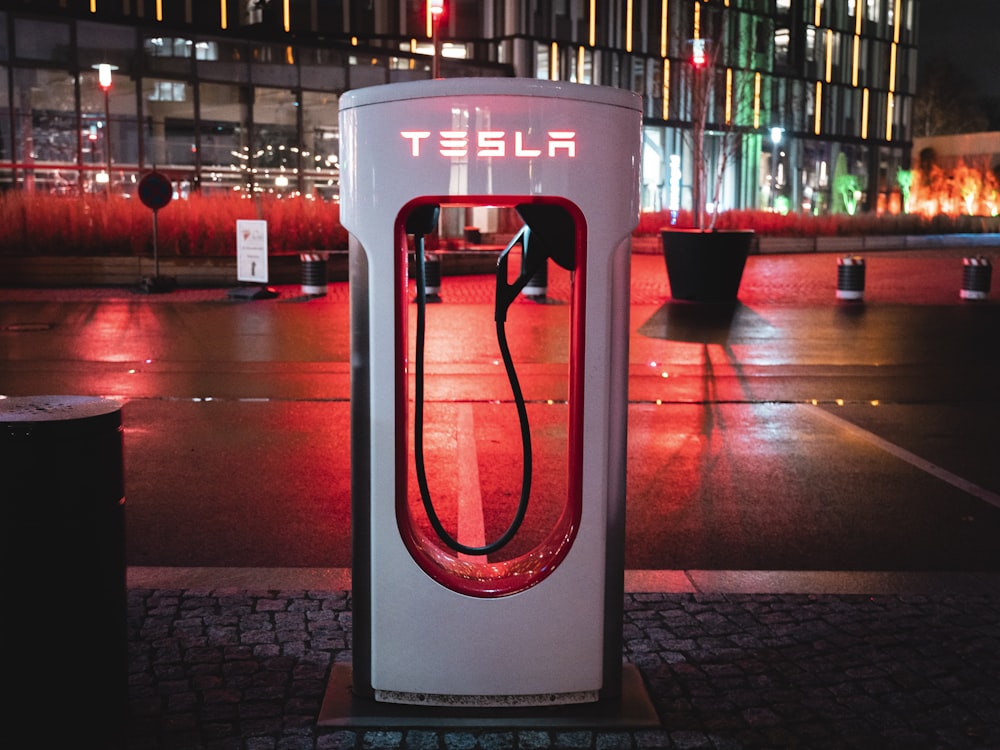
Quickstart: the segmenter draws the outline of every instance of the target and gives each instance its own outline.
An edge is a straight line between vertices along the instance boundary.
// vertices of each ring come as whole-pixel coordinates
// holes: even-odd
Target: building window
[[[19,58],[55,62],[69,63],[71,59],[70,28],[68,23],[48,22],[17,18],[14,22],[14,42],[15,56]]]
[[[196,149],[195,116],[191,86],[188,82],[154,79],[143,79],[145,163],[162,168],[184,168],[195,164]]]
[[[776,28],[774,34],[774,62],[777,67],[787,67],[790,63],[789,53],[790,33],[789,28]]]

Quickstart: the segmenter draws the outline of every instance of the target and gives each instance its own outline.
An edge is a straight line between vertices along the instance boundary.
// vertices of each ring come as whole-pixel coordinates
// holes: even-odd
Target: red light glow
[[[510,133],[498,130],[480,131],[471,139],[468,131],[458,130],[442,130],[437,133],[438,154],[445,157],[464,157],[469,155],[470,146],[474,145],[476,158],[497,157],[502,158],[511,155],[518,158],[536,158],[546,154],[549,159],[562,155],[572,158],[576,157],[576,131],[547,131],[544,143],[527,144],[524,131],[517,130]],[[424,155],[423,144],[434,134],[428,130],[408,130],[400,131],[400,135],[410,142],[410,155],[415,158]]]

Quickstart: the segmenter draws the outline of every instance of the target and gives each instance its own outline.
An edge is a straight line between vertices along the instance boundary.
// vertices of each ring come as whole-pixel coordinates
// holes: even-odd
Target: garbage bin
[[[7,687],[8,729],[18,724],[31,733],[43,731],[47,746],[123,747],[128,699],[127,619],[124,520],[123,438],[120,404],[108,399],[80,396],[39,396],[0,398],[4,531],[5,653],[3,676]]]
[[[300,253],[301,269],[301,287],[303,295],[314,296],[323,296],[327,294],[328,278],[328,252],[313,252],[311,253]]]

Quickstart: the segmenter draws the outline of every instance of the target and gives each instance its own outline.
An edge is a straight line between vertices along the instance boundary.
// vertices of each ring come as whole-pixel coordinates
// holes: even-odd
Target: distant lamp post
[[[433,52],[432,67],[432,77],[436,79],[441,77],[440,72],[440,68],[441,48],[439,30],[440,23],[445,11],[444,4],[444,0],[428,0],[427,5],[427,11],[429,15],[432,29]]]
[[[775,126],[771,128],[772,153],[771,158],[771,178],[770,207],[773,212],[775,210],[777,189],[777,171],[778,149],[783,137],[783,128]]]
[[[105,131],[104,135],[106,158],[106,171],[107,193],[109,197],[112,189],[111,174],[111,166],[112,162],[110,136],[110,100],[109,96],[112,85],[112,71],[115,67],[106,63],[102,63],[96,66],[98,71],[98,83],[104,94],[105,118]]]

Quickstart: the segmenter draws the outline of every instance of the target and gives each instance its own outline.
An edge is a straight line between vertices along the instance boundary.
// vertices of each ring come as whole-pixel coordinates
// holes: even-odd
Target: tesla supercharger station
[[[641,133],[641,98],[624,90],[540,80],[475,78],[410,82],[353,90],[341,97],[341,222],[350,232],[350,283],[352,323],[353,694],[383,703],[491,707],[573,704],[616,698],[621,690],[630,235],[637,223]],[[424,243],[438,229],[439,211],[451,206],[491,206],[513,211],[523,226],[499,259],[494,316],[501,339],[507,311],[539,262],[555,262],[570,273],[564,400],[558,406],[563,438],[556,440],[559,469],[529,477],[531,420],[553,421],[529,393],[518,392],[516,352],[511,357],[511,388],[519,417],[502,430],[523,448],[521,462],[489,472],[490,454],[475,453],[488,476],[511,474],[521,479],[521,499],[503,539],[465,541],[425,491],[426,475],[462,472],[462,451],[423,466],[424,392],[433,390],[434,373],[422,371],[422,339],[434,325],[413,297],[410,281],[421,272]],[[493,395],[477,394],[473,388],[455,399],[497,409]],[[544,529],[523,504],[545,504]],[[456,442],[476,440],[458,425]],[[520,276],[507,259],[519,250]],[[490,488],[483,487],[483,504],[490,505]],[[517,552],[504,555],[507,541]]]

